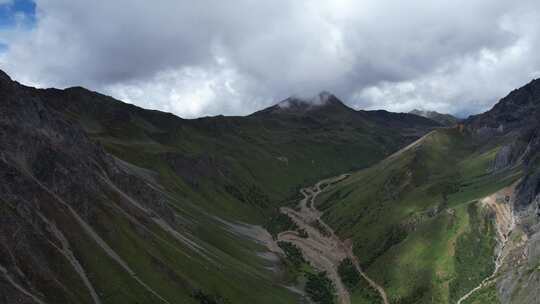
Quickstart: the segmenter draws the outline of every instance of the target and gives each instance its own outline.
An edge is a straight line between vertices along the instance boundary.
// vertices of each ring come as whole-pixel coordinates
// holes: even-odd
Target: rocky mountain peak
[[[277,106],[283,109],[290,108],[306,108],[306,109],[326,106],[331,105],[336,105],[345,106],[336,96],[328,92],[324,91],[314,96],[306,98],[307,97],[292,96],[278,103]]]
[[[0,82],[11,82],[12,80],[9,75],[2,70],[0,68]]]
[[[327,112],[355,111],[346,105],[334,95],[326,91],[322,91],[316,95],[311,97],[292,96],[280,102],[275,105],[258,112],[254,113],[254,115],[277,114],[304,115],[322,111]]]
[[[472,116],[467,119],[466,123],[471,129],[484,131],[491,130],[497,130],[498,133],[505,133],[514,130],[535,128],[538,124],[540,113],[540,79],[535,79],[519,89],[515,89],[505,97],[500,100],[491,110],[481,114]]]

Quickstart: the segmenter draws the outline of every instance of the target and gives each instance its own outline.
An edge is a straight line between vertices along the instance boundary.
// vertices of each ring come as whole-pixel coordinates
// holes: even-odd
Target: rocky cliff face
[[[519,230],[515,232],[522,232],[521,241],[516,244],[511,253],[512,258],[508,260],[508,269],[503,275],[498,285],[502,300],[506,303],[540,303],[540,291],[539,287],[540,277],[540,164],[539,160],[540,152],[540,142],[538,138],[539,131],[538,127],[531,135],[523,155],[523,163],[525,174],[517,189],[514,207],[514,212],[519,224]]]
[[[121,212],[142,230],[149,229],[149,223],[157,222],[177,230],[178,220],[167,203],[168,198],[158,190],[151,177],[107,154],[101,146],[91,142],[81,127],[67,120],[43,100],[37,90],[20,86],[4,74],[0,79],[0,211],[0,303],[65,303],[92,300],[97,303],[99,299],[96,288],[89,278],[83,256],[81,243],[91,243],[100,248],[128,274],[132,272],[131,266],[118,255],[101,235],[115,227],[107,227],[102,220],[103,212]],[[139,285],[153,295],[151,288],[141,281]],[[160,297],[155,294],[154,301]]]
[[[519,166],[523,172],[523,176],[516,189],[513,207],[513,213],[517,223],[517,227],[513,232],[515,241],[510,250],[509,258],[505,262],[502,273],[498,281],[499,294],[503,303],[540,303],[540,296],[538,292],[540,257],[540,112],[540,80],[534,80],[525,86],[512,92],[486,113],[470,117],[465,123],[468,129],[477,135],[478,141],[504,143],[498,153],[492,166],[492,170],[499,170],[514,166]]]
[[[508,95],[502,99],[490,110],[482,114],[472,116],[465,120],[465,124],[479,135],[492,136],[514,134],[525,135],[532,130],[536,130],[538,125],[538,118],[540,114],[540,80],[533,80],[522,88],[514,90]]]

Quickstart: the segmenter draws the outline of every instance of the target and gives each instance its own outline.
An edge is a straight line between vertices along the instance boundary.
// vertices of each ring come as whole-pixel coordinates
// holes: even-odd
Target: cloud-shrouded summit
[[[81,85],[145,107],[169,111],[185,117],[221,114],[248,114],[292,95],[311,96],[324,89],[334,93],[352,107],[371,109],[382,108],[394,111],[408,111],[416,108],[462,115],[486,110],[508,91],[540,75],[540,59],[536,54],[540,46],[540,4],[531,0],[512,2],[499,0],[457,1],[347,1],[264,1],[238,0],[233,3],[224,1],[144,1],[140,0],[94,1],[37,0],[31,26],[21,26],[17,23],[0,27],[0,68],[25,84],[62,87]],[[0,10],[15,6],[18,0],[0,1]],[[23,11],[14,20],[26,18]]]

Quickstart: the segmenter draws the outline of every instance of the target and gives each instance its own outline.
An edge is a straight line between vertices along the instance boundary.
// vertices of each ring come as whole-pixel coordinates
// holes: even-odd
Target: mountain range
[[[440,123],[442,125],[451,127],[456,125],[459,121],[459,119],[449,114],[442,114],[435,111],[430,111],[414,109],[408,113],[425,117]]]
[[[308,100],[295,96],[245,117],[220,116],[186,120],[169,113],[144,109],[80,87],[64,89],[38,89],[21,85],[0,70],[0,303],[495,303],[538,303],[540,286],[540,170],[539,151],[540,81],[536,80],[510,93],[488,112],[450,123],[425,115],[351,109],[327,91]]]

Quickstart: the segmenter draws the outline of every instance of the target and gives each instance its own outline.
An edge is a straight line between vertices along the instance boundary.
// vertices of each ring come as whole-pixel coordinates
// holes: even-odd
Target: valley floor
[[[334,184],[348,177],[348,174],[344,174],[337,177],[323,180],[311,187],[304,188],[300,191],[303,196],[298,205],[295,209],[284,207],[280,208],[281,213],[286,214],[297,226],[299,230],[305,232],[303,236],[297,230],[290,230],[279,233],[277,239],[278,241],[289,242],[300,248],[304,256],[314,268],[320,271],[324,271],[333,283],[336,289],[339,304],[347,304],[351,303],[350,294],[338,273],[338,268],[341,262],[348,258],[352,261],[356,269],[359,273],[369,284],[373,288],[379,293],[383,303],[388,304],[387,296],[383,288],[370,278],[362,270],[352,250],[352,243],[349,241],[343,241],[334,233],[333,229],[324,222],[321,218],[322,212],[317,209],[315,205],[315,200],[318,194]]]

